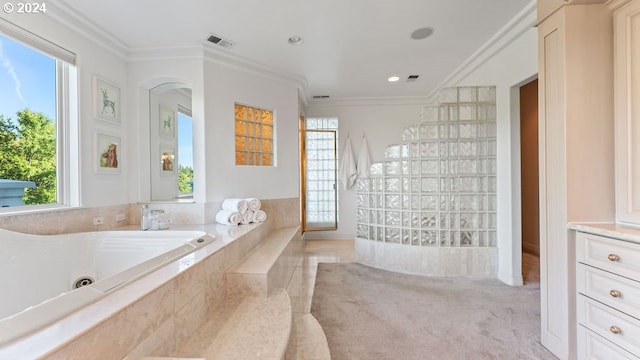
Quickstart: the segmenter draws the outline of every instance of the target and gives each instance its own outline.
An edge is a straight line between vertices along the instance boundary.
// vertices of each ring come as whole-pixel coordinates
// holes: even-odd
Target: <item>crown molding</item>
[[[138,48],[128,50],[127,59],[130,62],[177,59],[203,59],[204,55],[202,46],[198,44],[192,45],[184,45],[169,47]]]
[[[495,34],[431,91],[427,96],[429,105],[435,103],[439,93],[443,88],[456,86],[462,80],[478,68],[485,63],[531,28],[535,27],[537,14],[536,9],[537,0],[531,0],[526,6]]]
[[[56,21],[84,37],[90,40],[96,45],[110,52],[120,58],[126,61],[126,56],[128,49],[127,45],[105,29],[91,22],[83,15],[65,3],[59,0],[48,0],[47,4],[48,8],[47,15]]]

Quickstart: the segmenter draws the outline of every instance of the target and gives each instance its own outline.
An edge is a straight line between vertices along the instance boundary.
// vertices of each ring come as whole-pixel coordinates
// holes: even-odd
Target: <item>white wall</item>
[[[74,22],[61,17],[54,4],[47,3],[48,14],[28,15],[13,13],[1,15],[14,24],[42,37],[51,42],[76,54],[76,63],[78,71],[78,87],[79,153],[73,153],[72,157],[79,161],[79,173],[72,174],[72,180],[80,179],[80,201],[83,206],[112,205],[130,203],[127,180],[131,174],[130,152],[134,151],[126,124],[134,120],[129,117],[127,111],[129,106],[127,86],[127,65],[117,45],[96,38],[93,32],[78,28]],[[122,125],[116,126],[95,120],[93,108],[94,104],[93,79],[95,75],[120,87],[120,98]],[[120,164],[121,174],[98,174],[94,172],[95,164],[99,159],[96,154],[95,135],[97,131],[112,135],[120,136],[122,142]],[[101,43],[105,46],[95,46]]]
[[[532,27],[505,47],[505,48],[460,81],[456,85],[460,86],[495,85],[497,98],[497,144],[498,148],[497,169],[498,192],[497,197],[499,268],[499,279],[510,285],[522,285],[521,262],[521,224],[520,175],[519,108],[518,87],[537,76],[537,30]]]
[[[299,197],[299,177],[298,88],[292,84],[266,75],[264,76],[226,65],[208,58],[204,65],[204,92],[206,121],[204,130],[206,154],[207,202],[220,202],[226,198],[239,197],[254,197],[266,199]],[[235,102],[273,111],[275,122],[275,156],[276,166],[235,166],[235,123],[234,106]]]
[[[384,153],[387,146],[393,144],[400,144],[402,140],[402,129],[409,125],[418,123],[423,104],[418,101],[412,104],[366,105],[321,105],[313,104],[307,107],[305,112],[307,118],[322,117],[337,117],[339,121],[338,137],[338,157],[342,156],[342,150],[346,144],[347,134],[351,139],[351,144],[356,161],[361,148],[363,134],[367,138],[372,163],[384,160]],[[338,183],[339,210],[338,229],[334,231],[319,231],[306,233],[307,239],[353,239],[356,235],[356,218],[357,200],[356,195],[357,191],[355,186],[345,191],[343,185]]]
[[[203,62],[202,49],[196,47],[187,49],[170,49],[159,52],[148,53],[140,52],[135,54],[129,65],[128,77],[132,104],[130,115],[132,119],[136,119],[129,129],[134,136],[137,151],[134,157],[134,175],[129,180],[129,189],[133,202],[150,200],[150,176],[151,172],[150,131],[151,122],[149,90],[159,85],[169,83],[181,83],[191,88],[192,94],[191,106],[194,136],[193,140],[194,152],[194,174],[196,178],[194,182],[195,193],[194,198],[196,202],[204,203],[206,198],[206,189],[205,166],[204,157],[206,153],[204,131],[205,127],[203,77]]]

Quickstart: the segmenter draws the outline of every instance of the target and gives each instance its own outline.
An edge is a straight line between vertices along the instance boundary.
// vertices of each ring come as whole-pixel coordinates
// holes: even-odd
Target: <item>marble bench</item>
[[[276,229],[272,232],[237,263],[225,272],[225,284],[227,296],[267,296],[272,289],[279,288],[286,289],[293,273],[302,256],[302,249],[303,245],[301,232],[299,226]]]

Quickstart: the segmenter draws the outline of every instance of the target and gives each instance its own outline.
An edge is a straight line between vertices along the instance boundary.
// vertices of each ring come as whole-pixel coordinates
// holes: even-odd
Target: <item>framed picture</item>
[[[159,131],[160,135],[167,138],[174,139],[176,132],[176,111],[166,108],[161,106],[159,110]]]
[[[94,158],[96,173],[108,173],[113,174],[120,173],[121,166],[121,138],[117,136],[101,133],[96,133],[95,137],[96,151]]]
[[[175,148],[168,146],[161,146],[160,151],[160,163],[161,175],[171,175],[175,174],[175,167],[176,169],[175,162],[176,164]]]
[[[94,114],[97,119],[114,124],[118,125],[121,123],[120,112],[121,103],[120,102],[120,90],[117,86],[97,77],[94,77]]]

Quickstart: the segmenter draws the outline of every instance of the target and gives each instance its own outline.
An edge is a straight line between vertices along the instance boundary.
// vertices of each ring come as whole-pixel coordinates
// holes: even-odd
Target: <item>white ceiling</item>
[[[416,97],[427,95],[515,16],[534,0],[181,0],[115,0],[103,1],[81,0],[60,0],[132,49],[201,44],[212,33],[237,43],[229,52],[271,68],[305,78],[311,95],[330,95],[331,99]],[[409,35],[415,30],[428,25],[436,30],[432,37],[422,40],[412,40]],[[303,45],[293,46],[287,43],[288,38],[295,35],[304,38]],[[395,83],[386,82],[390,75],[399,75],[402,81]],[[421,75],[417,82],[406,82],[407,75]]]

